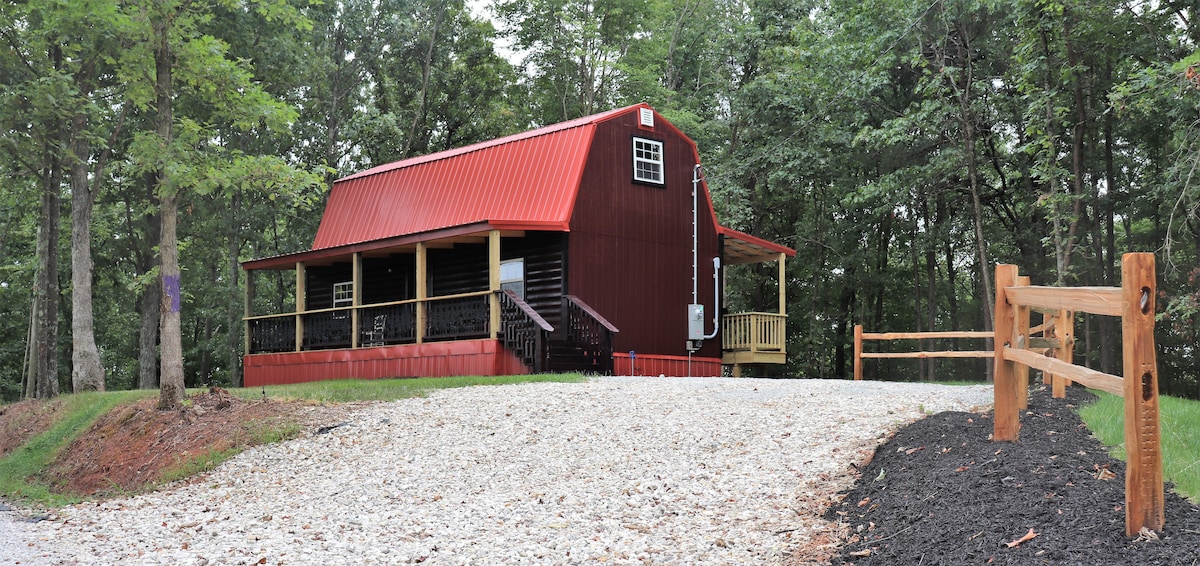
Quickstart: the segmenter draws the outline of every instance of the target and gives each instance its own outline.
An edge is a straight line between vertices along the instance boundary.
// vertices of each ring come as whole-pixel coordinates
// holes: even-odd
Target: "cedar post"
[[[1132,253],[1123,255],[1122,275],[1123,312],[1122,316],[1125,448],[1127,456],[1126,487],[1126,536],[1134,536],[1144,528],[1160,532],[1164,524],[1164,495],[1158,402],[1157,368],[1154,335],[1156,280],[1154,257],[1152,253]]]
[[[782,253],[778,253],[778,276],[779,298],[779,312],[782,316],[787,314],[786,303],[786,271],[785,266],[786,254]],[[783,334],[786,338],[786,333]]]
[[[244,299],[244,353],[248,355],[251,351],[252,338],[251,333],[251,321],[247,319],[252,316],[254,295],[255,295],[254,278],[254,271],[246,270],[246,285]]]
[[[1059,340],[1059,345],[1055,352],[1057,359],[1069,363],[1073,363],[1074,338],[1074,311],[1063,309],[1058,312],[1055,322],[1055,335]],[[1072,383],[1065,376],[1054,375],[1052,379],[1053,398],[1066,398],[1066,387]]]
[[[303,313],[306,309],[306,270],[303,262],[296,262],[296,313],[295,336],[295,352],[302,351],[304,332],[304,326]]]
[[[426,329],[427,305],[427,247],[425,242],[417,242],[416,247],[416,300],[416,314],[415,343],[423,343]]]
[[[853,364],[854,380],[862,380],[862,342],[863,328],[861,324],[854,326],[854,357]]]
[[[488,266],[489,280],[489,320],[490,338],[494,340],[498,337],[500,322],[500,307],[498,295],[500,288],[500,279],[501,243],[499,230],[491,230],[488,237],[489,249],[489,262]]]
[[[361,277],[362,263],[361,252],[354,252],[352,255],[352,298],[351,321],[351,348],[358,348],[360,344],[360,313],[362,280]]]
[[[1018,275],[1018,266],[1007,264],[997,264],[995,272],[995,284],[996,294],[994,316],[994,426],[993,441],[1016,441],[1019,436],[1020,424],[1018,410],[1018,395],[1015,362],[1006,360],[1003,349],[1010,344],[1015,346],[1016,312],[1005,296],[1005,287],[1016,286]]]
[[[1015,347],[1026,349],[1029,348],[1030,342],[1029,332],[1030,328],[1031,310],[1029,306],[1019,305],[1016,309],[1016,326],[1015,330],[1017,337]],[[1018,409],[1023,410],[1028,409],[1028,402],[1030,378],[1030,367],[1023,364],[1015,364],[1015,370],[1017,379],[1018,397]],[[1016,286],[1029,286],[1031,282],[1030,276],[1018,276]]]

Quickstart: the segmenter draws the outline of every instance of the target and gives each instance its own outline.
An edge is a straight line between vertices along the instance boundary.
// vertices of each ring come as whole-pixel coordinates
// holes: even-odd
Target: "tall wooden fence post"
[[[1016,310],[1009,302],[1005,293],[1005,287],[1016,286],[1018,274],[1018,266],[1007,264],[997,264],[995,272],[995,282],[996,296],[994,314],[994,424],[993,439],[997,441],[1014,441],[1018,439],[1020,426],[1018,410],[1018,383],[1014,362],[1005,359],[1004,350],[1006,346],[1015,342]]]
[[[1014,347],[1023,348],[1028,348],[1030,344],[1030,328],[1031,310],[1029,306],[1016,306],[1015,313],[1015,331],[1016,341]],[[1028,398],[1031,372],[1029,366],[1019,363],[1015,367],[1018,395],[1018,410],[1028,410]],[[1030,276],[1018,276],[1016,282],[1017,286],[1028,286],[1032,283]]]
[[[862,342],[863,328],[861,324],[854,327],[854,352],[853,371],[855,380],[862,380],[862,359],[863,347]]]
[[[1127,456],[1126,487],[1126,536],[1137,535],[1143,527],[1157,532],[1164,526],[1164,495],[1160,441],[1157,371],[1154,335],[1156,280],[1154,257],[1152,253],[1132,253],[1123,255],[1122,267],[1123,312],[1122,316],[1125,448]]]
[[[1060,309],[1055,319],[1054,333],[1059,342],[1055,352],[1056,358],[1067,363],[1073,363],[1074,337],[1074,312],[1066,309]],[[1052,389],[1054,398],[1066,398],[1066,387],[1072,384],[1066,377],[1059,375],[1052,375]]]

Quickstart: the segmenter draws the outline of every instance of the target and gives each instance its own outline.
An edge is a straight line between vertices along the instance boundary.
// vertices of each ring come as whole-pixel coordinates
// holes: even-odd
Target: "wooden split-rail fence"
[[[1031,285],[1029,276],[1021,276],[1016,265],[997,265],[994,332],[957,331],[867,333],[857,324],[854,339],[854,379],[862,379],[862,360],[874,358],[994,358],[994,441],[1018,441],[1020,427],[1019,412],[1027,407],[1028,383],[1031,368],[1042,371],[1046,383],[1052,384],[1054,398],[1065,398],[1065,389],[1072,381],[1122,397],[1124,401],[1124,433],[1127,458],[1126,479],[1126,534],[1133,537],[1145,529],[1160,531],[1164,523],[1164,496],[1158,401],[1158,385],[1154,335],[1156,283],[1154,255],[1149,253],[1131,253],[1122,258],[1122,287],[1048,287]],[[1074,336],[1074,316],[1076,312],[1121,317],[1124,375],[1116,376],[1073,364]],[[919,340],[938,338],[993,339],[993,351],[953,351],[863,352],[864,340]],[[1041,314],[1042,323],[1031,327],[1031,314]]]
[[[1164,523],[1164,495],[1158,400],[1158,380],[1154,336],[1156,285],[1154,255],[1149,253],[1132,253],[1122,256],[1122,287],[1053,287],[1031,286],[1027,278],[1021,277],[1015,265],[1001,264],[996,267],[994,362],[995,413],[993,439],[997,441],[1018,441],[1020,428],[1019,413],[1026,391],[1021,390],[1021,375],[1034,368],[1056,377],[1055,394],[1069,380],[1124,397],[1124,431],[1126,455],[1126,536],[1135,536],[1145,529],[1160,531]],[[1055,313],[1055,324],[1064,329],[1072,328],[1059,321],[1064,311],[1121,317],[1123,353],[1123,376],[1116,376],[1073,364],[1069,355],[1047,356],[1030,337],[1029,318],[1033,310],[1044,313]],[[1061,353],[1065,344],[1058,344]]]

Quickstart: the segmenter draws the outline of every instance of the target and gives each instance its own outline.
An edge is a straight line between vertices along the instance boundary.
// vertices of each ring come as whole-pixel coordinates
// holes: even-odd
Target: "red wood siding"
[[[720,358],[708,358],[693,356],[689,362],[687,356],[663,356],[638,353],[634,365],[631,369],[631,359],[628,353],[615,353],[613,375],[661,376],[672,377],[718,377],[722,376],[722,364]]]
[[[636,111],[599,123],[581,183],[569,234],[568,288],[619,328],[613,351],[686,356],[686,306],[692,302],[692,170],[697,158],[691,142],[661,118],[652,132],[638,127]],[[713,290],[712,258],[718,255],[718,238],[709,198],[702,186],[698,201],[699,258],[698,299],[705,307],[706,333],[712,332]],[[632,138],[636,136],[664,142],[665,187],[633,183]],[[721,347],[716,339],[707,341],[698,356],[719,359]]]
[[[313,351],[271,354],[244,355],[244,382],[246,387],[286,384],[333,379],[358,378],[368,379],[402,377],[438,377],[462,375],[516,375],[529,373],[525,366],[495,340],[468,340],[371,348]]]

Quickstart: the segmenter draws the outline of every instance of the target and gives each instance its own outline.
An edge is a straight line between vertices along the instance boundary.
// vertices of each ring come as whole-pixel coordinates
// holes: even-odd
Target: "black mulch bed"
[[[1200,565],[1200,509],[1167,488],[1164,529],[1155,541],[1124,536],[1124,463],[1109,456],[1080,420],[1076,408],[1093,397],[1079,386],[1070,388],[1067,400],[1052,399],[1046,387],[1034,386],[1027,411],[1022,411],[1019,443],[991,442],[992,416],[952,411],[933,415],[904,428],[878,450],[853,489],[825,517],[849,525],[849,538],[831,564],[878,565],[958,564]],[[1030,533],[1030,528],[1038,535],[1012,548],[1005,545]]]

